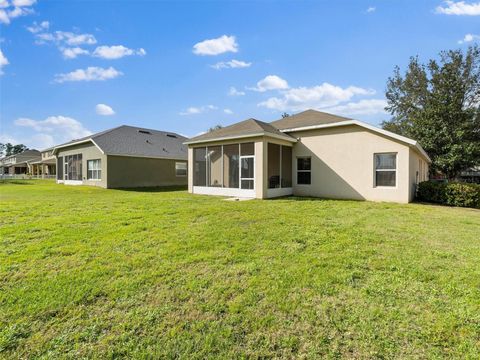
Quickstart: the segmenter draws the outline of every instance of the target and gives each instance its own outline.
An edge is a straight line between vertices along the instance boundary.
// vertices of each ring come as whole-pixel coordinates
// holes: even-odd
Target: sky
[[[201,133],[218,124],[225,126],[249,118],[267,121],[277,120],[285,112],[292,114],[311,108],[349,117],[377,125],[391,117],[384,111],[386,82],[397,64],[403,71],[412,55],[424,61],[438,57],[439,51],[461,48],[480,42],[480,1],[403,0],[337,1],[152,1],[0,0],[0,142],[22,143],[31,148],[41,149],[123,124],[175,132],[190,137]]]

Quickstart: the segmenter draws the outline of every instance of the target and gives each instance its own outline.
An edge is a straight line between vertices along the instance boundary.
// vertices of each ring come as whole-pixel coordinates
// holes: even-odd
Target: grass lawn
[[[57,185],[47,181],[19,181],[0,185],[0,357],[7,358],[146,358],[152,355],[157,358],[313,358],[322,356],[332,358],[477,358],[480,351],[480,211],[418,204],[401,205],[381,203],[292,198],[277,200],[230,202],[216,197],[194,196],[184,191],[127,191]]]

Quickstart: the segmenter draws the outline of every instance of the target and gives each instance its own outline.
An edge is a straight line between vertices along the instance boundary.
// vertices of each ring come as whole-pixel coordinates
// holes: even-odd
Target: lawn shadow
[[[116,188],[111,190],[115,190],[122,191],[137,192],[153,193],[162,192],[175,192],[186,191],[188,186],[184,185],[186,186],[167,186],[145,187],[123,188]]]
[[[14,180],[2,179],[4,180],[0,180],[0,184],[7,184],[24,185],[34,185],[34,183],[30,180]]]
[[[317,202],[321,201],[326,202],[331,202],[333,201],[338,202],[340,201],[345,202],[349,202],[353,201],[358,202],[364,202],[368,200],[358,199],[349,199],[339,198],[341,199],[333,198],[318,197],[308,196],[304,196],[289,195],[285,196],[272,198],[263,199],[266,200],[270,201],[287,200],[292,201],[307,202],[305,201]]]
[[[410,203],[418,205],[433,207],[446,208],[456,208],[468,210],[479,211],[480,213],[480,208],[462,206],[458,206],[447,204],[438,203],[432,202],[428,202],[421,200],[415,200]]]

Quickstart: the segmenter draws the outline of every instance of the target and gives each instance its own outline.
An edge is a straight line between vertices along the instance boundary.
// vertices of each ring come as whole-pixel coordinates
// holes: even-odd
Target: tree
[[[439,60],[430,60],[426,65],[421,63],[417,57],[412,57],[404,76],[397,65],[394,70],[394,75],[388,79],[386,93],[387,103],[386,110],[390,112],[392,116],[391,120],[381,123],[384,129],[418,140],[432,159],[432,170],[438,170],[445,174],[449,179],[455,178],[461,170],[479,164],[480,158],[480,47],[472,46],[464,53],[460,50],[441,51]]]
[[[283,119],[284,118],[291,116],[290,115],[290,114],[285,112],[281,115]]]
[[[3,156],[8,156],[17,154],[29,149],[25,145],[21,144],[13,145],[10,143],[0,143],[0,155]]]
[[[224,126],[218,124],[214,126],[209,128],[208,132],[212,132],[216,130],[222,129],[223,127]]]

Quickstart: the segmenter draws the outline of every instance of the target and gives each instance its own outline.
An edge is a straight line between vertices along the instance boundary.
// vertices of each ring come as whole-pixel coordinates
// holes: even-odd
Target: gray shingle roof
[[[104,153],[108,155],[113,155],[132,156],[162,158],[177,159],[187,159],[187,147],[183,144],[188,138],[175,133],[124,125],[118,127],[100,132],[83,138],[72,140],[72,141],[55,147],[55,148],[64,147],[89,140],[93,140]]]
[[[194,143],[199,142],[220,140],[225,138],[244,137],[251,135],[253,136],[260,135],[270,135],[279,136],[287,139],[295,140],[294,138],[281,132],[276,128],[270,124],[251,118],[246,120],[245,120],[220,129],[216,130],[194,137],[187,141],[187,143]]]
[[[276,128],[282,130],[302,127],[328,124],[350,120],[352,119],[323,112],[318,111],[310,109],[294,115],[289,116],[285,118],[271,122],[270,124]]]

